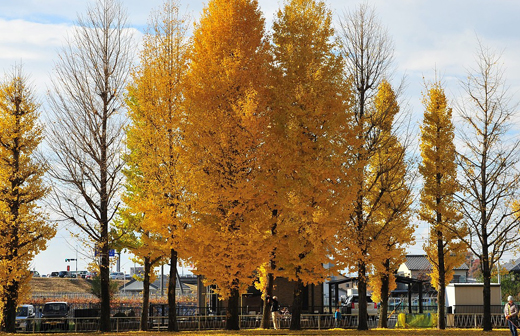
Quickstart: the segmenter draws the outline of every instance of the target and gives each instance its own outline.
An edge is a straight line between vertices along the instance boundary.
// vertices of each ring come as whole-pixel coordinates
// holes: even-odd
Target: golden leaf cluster
[[[458,190],[457,177],[456,156],[454,140],[454,127],[452,123],[452,109],[448,107],[448,103],[441,84],[437,82],[431,85],[428,89],[423,100],[425,106],[424,119],[421,128],[421,149],[422,163],[419,168],[424,181],[421,197],[420,219],[430,224],[430,239],[423,247],[432,266],[432,284],[437,287],[439,282],[439,274],[440,268],[444,268],[445,275],[444,284],[449,283],[454,273],[453,269],[464,263],[466,250],[465,246],[457,237],[465,235],[466,228],[459,222],[462,217],[454,198],[455,194]],[[444,256],[444,267],[439,262],[439,253],[442,249]]]
[[[0,234],[2,238],[0,245],[0,305],[3,311],[3,318],[14,318],[14,312],[20,299],[24,298],[28,290],[27,285],[30,278],[29,266],[35,255],[46,248],[46,242],[56,234],[55,226],[48,223],[46,215],[38,204],[48,190],[41,181],[46,169],[35,158],[35,153],[42,139],[42,126],[38,123],[39,107],[32,94],[32,90],[28,83],[28,78],[23,75],[21,68],[17,67],[0,82]]]
[[[409,222],[410,193],[404,147],[392,132],[395,114],[400,113],[396,95],[387,81],[380,83],[379,92],[371,103],[369,116],[380,140],[370,154],[359,160],[359,149],[366,152],[368,137],[355,122],[353,85],[345,70],[345,64],[332,24],[332,14],[323,1],[305,0],[289,0],[276,14],[271,37],[265,32],[265,23],[256,0],[213,0],[208,2],[190,40],[184,40],[185,22],[179,19],[175,7],[165,8],[163,19],[156,19],[145,39],[140,65],[135,68],[127,102],[131,121],[128,132],[126,209],[122,212],[123,222],[136,224],[142,237],[146,232],[165,242],[156,245],[178,250],[180,258],[194,265],[196,273],[204,275],[206,284],[216,285],[222,297],[245,290],[258,278],[256,285],[264,291],[268,288],[265,277],[270,273],[306,284],[322,282],[342,266],[350,266],[368,251],[372,257],[367,259],[373,272],[391,272],[377,267],[390,257],[393,269],[401,259],[406,244],[410,243],[413,229]],[[360,192],[364,195],[367,226],[358,231],[352,219],[356,197]]]

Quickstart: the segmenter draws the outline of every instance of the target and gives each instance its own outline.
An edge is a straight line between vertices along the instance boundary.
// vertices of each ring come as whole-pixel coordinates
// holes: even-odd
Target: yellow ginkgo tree
[[[437,289],[438,315],[438,329],[445,329],[445,287],[453,277],[454,269],[462,264],[465,260],[466,248],[457,236],[464,236],[465,227],[458,223],[462,218],[455,199],[455,194],[459,189],[457,179],[456,151],[454,141],[454,127],[452,123],[452,110],[448,105],[441,83],[435,82],[428,88],[423,101],[425,108],[423,123],[421,129],[421,149],[422,163],[419,168],[424,181],[421,197],[420,219],[430,224],[430,239],[423,247],[432,266],[431,278],[433,286]]]
[[[307,0],[288,0],[277,13],[273,26],[273,45],[274,65],[272,71],[272,100],[269,112],[270,120],[268,136],[266,142],[269,154],[265,166],[270,195],[269,202],[272,217],[271,236],[270,273],[294,281],[295,286],[293,295],[291,329],[300,329],[300,318],[304,285],[323,282],[332,272],[324,266],[330,262],[338,227],[338,210],[341,206],[352,202],[353,193],[343,193],[349,179],[345,153],[349,153],[348,147],[355,138],[352,133],[350,106],[352,97],[348,80],[344,76],[343,60],[339,55],[332,24],[332,14],[323,1]]]
[[[265,240],[268,233],[266,225],[269,214],[265,206],[265,196],[257,185],[263,148],[264,133],[267,127],[266,119],[267,99],[267,69],[270,57],[264,30],[264,20],[255,0],[211,0],[204,9],[201,17],[194,30],[190,52],[190,68],[187,75],[185,92],[187,126],[183,137],[189,172],[187,193],[190,197],[190,236],[192,240],[190,255],[196,273],[204,276],[206,283],[216,285],[222,298],[229,298],[226,321],[226,329],[239,329],[239,295],[252,284],[256,269],[266,258],[269,245]]]
[[[26,289],[31,276],[29,269],[30,263],[36,254],[46,249],[46,242],[56,234],[55,225],[47,223],[47,216],[37,203],[46,195],[48,190],[44,185],[42,179],[46,168],[35,159],[35,153],[42,140],[43,127],[38,122],[39,115],[37,103],[28,79],[23,73],[21,67],[15,67],[11,73],[7,74],[0,84],[0,234],[2,238],[0,244],[0,302],[3,330],[12,333],[16,332],[16,310],[20,298],[19,294]]]
[[[186,116],[184,106],[184,81],[187,69],[187,18],[180,14],[178,4],[174,1],[167,0],[161,9],[151,15],[148,31],[144,36],[139,65],[132,71],[132,82],[129,86],[127,103],[131,123],[127,130],[127,146],[130,152],[126,155],[127,167],[127,193],[124,200],[127,205],[127,218],[138,222],[139,232],[141,237],[137,255],[144,261],[160,260],[161,254],[170,260],[170,273],[168,287],[168,303],[170,313],[168,317],[168,331],[178,331],[175,311],[175,287],[177,276],[177,267],[179,254],[186,240],[184,235],[187,225],[184,219],[187,195],[185,187],[186,183],[182,155],[184,151],[182,141],[186,123]],[[144,322],[141,327],[146,328]]]

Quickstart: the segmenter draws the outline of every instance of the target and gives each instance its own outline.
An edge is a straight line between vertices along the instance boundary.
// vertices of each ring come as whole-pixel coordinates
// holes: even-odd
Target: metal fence
[[[447,314],[447,327],[464,328],[481,328],[482,326],[483,314],[455,313],[457,314]],[[491,314],[491,320],[493,328],[508,328],[506,319],[503,314]]]
[[[99,331],[99,317],[90,317],[82,318],[77,317],[73,318],[51,318],[47,319],[35,318],[17,322],[17,332],[26,333],[93,332]],[[301,329],[324,329],[339,328],[352,329],[357,328],[359,318],[355,315],[343,315],[341,320],[336,323],[332,314],[301,314]],[[226,319],[225,315],[210,316],[196,315],[194,316],[181,316],[177,318],[179,330],[185,331],[226,329]],[[456,314],[447,314],[447,326],[454,328],[482,328],[482,314]],[[114,332],[136,331],[140,329],[140,316],[130,317],[124,317],[111,317],[111,327]],[[251,329],[260,328],[262,315],[240,315],[240,329]],[[149,316],[149,330],[167,330],[168,316]],[[492,314],[492,322],[493,328],[507,328],[507,323],[502,314]],[[289,329],[291,322],[291,316],[287,315],[280,318],[280,328]],[[368,319],[369,328],[376,328],[379,320],[378,316],[370,315]],[[397,315],[392,315],[388,322],[388,328],[394,328],[397,320]]]
[[[28,333],[89,332],[99,331],[99,317],[93,318],[56,318],[48,319],[36,318],[23,321],[17,324],[17,332]],[[357,316],[351,315],[344,315],[341,321],[336,325],[333,315],[328,314],[305,314],[301,316],[301,327],[304,329],[328,329],[336,327],[341,328],[357,328]],[[184,331],[225,329],[226,325],[226,315],[219,315],[217,316],[181,316],[177,318],[179,330]],[[111,317],[111,327],[113,332],[136,331],[140,329],[140,317]],[[241,329],[251,329],[260,328],[261,322],[261,315],[242,315],[239,321]],[[149,330],[167,330],[167,316],[149,316]],[[284,316],[280,318],[280,328],[285,329],[289,329],[291,322],[291,316]],[[377,316],[369,316],[369,327],[373,328],[377,327]]]

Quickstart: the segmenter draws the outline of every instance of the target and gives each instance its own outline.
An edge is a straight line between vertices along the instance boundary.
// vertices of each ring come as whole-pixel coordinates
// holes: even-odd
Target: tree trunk
[[[441,231],[437,231],[437,246],[439,274],[438,285],[437,292],[438,318],[437,329],[446,329],[445,310],[445,298],[446,288],[445,283],[446,275],[445,271],[444,252],[444,245],[443,236]],[[437,215],[440,217],[440,214]]]
[[[100,332],[110,332],[111,328],[110,317],[111,312],[110,308],[110,304],[109,265],[109,257],[108,234],[108,230],[106,230],[106,234],[102,234],[101,253],[100,278],[101,301]],[[103,227],[109,225],[105,224]]]
[[[140,330],[147,331],[148,329],[149,305],[150,306],[149,302],[150,294],[150,278],[151,266],[150,257],[144,257],[144,268],[143,291],[143,296],[142,309],[140,325]]]
[[[367,291],[366,270],[366,266],[365,262],[359,262],[358,267],[358,303],[359,307],[358,318],[358,330],[368,330],[367,307]]]
[[[15,281],[10,285],[5,288],[7,296],[3,310],[4,320],[4,330],[8,333],[16,333],[16,312],[19,287],[19,281]]]
[[[168,320],[168,332],[179,332],[178,328],[176,312],[176,291],[175,291],[177,279],[177,252],[175,249],[171,249],[170,254],[171,254],[170,259],[170,271],[167,296],[168,294],[168,305],[169,309]]]
[[[298,279],[295,284],[293,298],[292,310],[292,314],[290,328],[292,330],[301,330],[301,316],[303,300],[302,299],[304,285],[300,278]]]
[[[389,287],[390,278],[389,273],[389,265],[390,261],[388,259],[384,261],[385,273],[382,278],[381,291],[381,304],[379,314],[379,319],[378,328],[388,328],[388,309]]]
[[[266,298],[264,301],[262,317],[261,326],[262,329],[269,329],[270,323],[270,305],[269,305],[267,300],[267,296],[272,297],[273,295],[273,287],[274,277],[272,273],[268,273],[267,278],[267,289]],[[270,264],[274,263],[271,260]]]
[[[492,331],[491,314],[491,306],[490,308],[491,300],[491,273],[489,265],[489,261],[487,257],[487,250],[485,253],[483,250],[484,259],[482,262],[483,280],[484,284],[483,291],[483,305],[484,303],[483,311],[484,311],[482,323],[483,331]]]
[[[226,313],[226,330],[240,330],[239,320],[240,316],[239,315],[239,306],[240,296],[239,292],[237,288],[231,290],[230,296],[228,301],[228,305]]]
[[[273,294],[274,280],[274,276],[272,272],[276,269],[275,261],[276,251],[276,246],[271,252],[270,256],[269,265],[270,271],[267,276],[267,287],[266,291],[267,291],[266,295],[272,298]],[[265,329],[269,329],[270,323],[270,306],[266,297],[264,303],[262,315],[261,328]],[[271,234],[274,238],[277,232],[278,211],[275,206],[275,210],[272,210],[273,223],[271,227]]]

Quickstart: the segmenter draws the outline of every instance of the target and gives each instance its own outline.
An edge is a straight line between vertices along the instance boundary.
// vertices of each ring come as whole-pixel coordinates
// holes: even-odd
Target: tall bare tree
[[[54,207],[61,218],[76,225],[95,243],[100,259],[101,301],[101,316],[100,331],[110,331],[109,260],[109,224],[116,213],[119,201],[118,194],[121,186],[123,162],[121,156],[123,148],[123,127],[125,122],[124,97],[132,54],[133,45],[131,32],[126,25],[127,15],[120,2],[113,0],[100,0],[89,6],[85,15],[79,15],[75,28],[61,52],[57,61],[49,101],[53,117],[47,142],[55,156],[51,173],[55,185],[54,194]]]
[[[359,280],[358,284],[359,302],[359,319],[358,330],[368,330],[366,295],[367,291],[367,278],[370,255],[369,251],[372,243],[369,214],[372,210],[366,208],[367,193],[377,182],[377,177],[372,185],[365,185],[365,178],[368,173],[370,160],[384,144],[388,137],[381,137],[381,126],[393,111],[391,109],[378,113],[374,113],[374,99],[380,85],[389,72],[393,61],[393,43],[386,30],[379,22],[374,10],[366,4],[362,4],[354,11],[345,13],[340,19],[340,27],[339,32],[346,64],[346,75],[352,79],[355,102],[354,106],[355,124],[359,145],[355,146],[356,185],[357,195],[354,206],[354,212],[347,221],[349,235],[353,235],[352,240],[351,256],[347,258],[347,264],[357,270]]]
[[[467,79],[462,84],[466,97],[457,109],[462,120],[459,136],[463,146],[458,153],[459,176],[461,191],[458,197],[465,221],[470,231],[469,237],[461,237],[469,248],[479,259],[484,281],[483,297],[484,307],[483,330],[488,331],[492,330],[490,300],[491,271],[505,252],[518,249],[520,245],[518,234],[520,227],[519,210],[512,204],[519,197],[520,175],[517,168],[520,157],[520,141],[512,128],[512,123],[518,104],[514,103],[505,83],[504,72],[500,56],[479,42],[476,68],[469,71]]]

